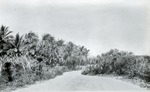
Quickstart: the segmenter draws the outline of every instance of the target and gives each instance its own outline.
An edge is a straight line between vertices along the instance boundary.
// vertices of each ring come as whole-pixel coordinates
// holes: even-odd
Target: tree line
[[[60,39],[56,40],[56,38],[50,34],[46,33],[41,38],[34,32],[29,32],[25,34],[21,35],[18,33],[14,35],[12,35],[12,31],[9,30],[9,27],[5,26],[2,25],[0,29],[0,80],[0,89],[3,89],[5,82],[7,84],[6,85],[10,84],[16,86],[22,86],[28,84],[34,83],[36,81],[45,79],[49,79],[61,74],[66,71],[74,70],[79,69],[81,65],[85,65],[88,57],[89,50],[83,46],[79,46],[75,44],[72,42],[65,42],[64,40]]]
[[[8,27],[2,25],[0,31],[0,56],[2,57],[6,55],[6,56],[11,57],[17,56],[19,57],[24,55],[25,56],[33,58],[40,59],[38,58],[44,59],[47,65],[55,66],[57,64],[61,65],[65,65],[71,68],[72,67],[76,65],[85,64],[82,62],[85,62],[87,58],[89,50],[87,49],[83,46],[78,46],[71,42],[65,43],[64,44],[64,40],[56,40],[52,35],[48,34],[44,34],[42,37],[42,39],[39,39],[38,35],[33,32],[26,33],[25,35],[20,35],[19,33],[14,36],[10,33],[12,33],[12,31],[9,31]]]

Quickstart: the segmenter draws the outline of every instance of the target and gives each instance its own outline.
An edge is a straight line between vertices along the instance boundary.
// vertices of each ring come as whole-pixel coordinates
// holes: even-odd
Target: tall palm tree
[[[0,53],[2,54],[6,53],[7,50],[9,50],[9,46],[11,41],[12,41],[13,37],[12,34],[11,36],[12,31],[10,31],[9,32],[8,27],[2,25],[0,29]]]
[[[14,36],[10,35],[12,32],[13,31],[9,31],[8,28],[8,27],[2,25],[0,31],[0,42],[4,42],[5,43],[12,39],[13,37]]]

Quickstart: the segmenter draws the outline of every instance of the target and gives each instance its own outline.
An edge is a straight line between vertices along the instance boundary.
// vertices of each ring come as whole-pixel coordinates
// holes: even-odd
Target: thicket
[[[114,50],[111,50],[106,53],[103,53],[100,57],[100,55],[95,58],[92,59],[93,64],[86,66],[86,67],[82,72],[82,74],[87,75],[85,74],[90,74],[94,75],[99,74],[113,74],[118,76],[119,75],[127,76],[128,78],[132,78],[137,77],[142,79],[148,82],[150,82],[150,56],[139,56],[135,55],[131,52],[120,51],[116,49],[112,49]]]
[[[79,66],[84,65],[87,59],[88,53],[90,51],[83,46],[78,46],[71,42],[65,42],[61,39],[62,40],[56,40],[52,35],[48,34],[44,34],[40,40],[39,37],[36,33],[32,32],[27,33],[23,35],[19,35],[19,33],[14,36],[12,35],[12,31],[9,31],[8,27],[2,25],[0,29],[0,90],[7,88],[5,87],[10,87],[9,85],[16,87],[23,86],[27,84],[31,84],[36,82],[36,81],[48,79],[53,78],[56,76],[61,74],[66,71],[74,70],[78,69]]]

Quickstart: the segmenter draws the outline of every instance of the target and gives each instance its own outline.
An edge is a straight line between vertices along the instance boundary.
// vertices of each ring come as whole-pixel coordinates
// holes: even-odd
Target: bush
[[[85,74],[90,74],[94,75],[99,74],[107,74],[124,75],[130,77],[128,78],[138,77],[144,79],[146,81],[150,81],[150,56],[137,56],[132,54],[134,53],[125,52],[117,50],[110,50],[110,51],[104,54],[102,54],[102,56],[98,58],[96,63],[86,67],[82,72],[82,74],[87,75]]]
[[[7,87],[11,87],[9,86],[10,84],[12,88],[15,87],[13,88],[17,87],[21,87],[28,84],[32,84],[36,82],[37,81],[45,80],[53,78],[59,75],[60,75],[64,74],[62,73],[69,70],[64,66],[56,66],[52,68],[53,67],[47,66],[46,66],[45,62],[38,62],[37,60],[28,58],[24,56],[21,57],[7,58],[3,59],[2,72],[0,73],[2,73],[0,77],[0,90],[3,89],[5,89],[5,85]]]

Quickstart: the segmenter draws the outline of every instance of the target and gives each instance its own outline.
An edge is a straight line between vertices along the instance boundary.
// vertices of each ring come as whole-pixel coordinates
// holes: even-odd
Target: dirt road
[[[108,77],[94,76],[81,75],[81,71],[72,71],[74,72],[69,72],[65,73],[62,75],[44,82],[29,86],[25,88],[18,89],[18,90],[12,92],[43,92],[60,91],[105,91],[105,92],[107,91],[112,92],[112,91],[116,92],[116,91],[120,92],[120,91],[134,92],[132,91],[139,92],[147,92],[146,89],[140,88],[140,87],[124,81],[118,80],[117,79]]]

